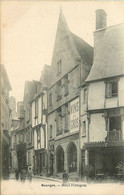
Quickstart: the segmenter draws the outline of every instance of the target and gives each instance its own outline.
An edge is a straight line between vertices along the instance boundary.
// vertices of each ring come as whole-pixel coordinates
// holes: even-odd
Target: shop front
[[[118,179],[119,171],[120,171],[118,167],[119,163],[120,163],[124,164],[124,143],[122,142],[118,143],[118,145],[117,147],[117,143],[108,143],[100,142],[102,143],[87,144],[87,150],[89,154],[88,157],[88,164],[92,166],[94,170],[94,175],[96,179],[101,177],[102,178],[116,180]]]
[[[19,144],[16,146],[17,158],[18,166],[18,170],[21,171],[24,167],[26,170],[27,166],[26,153],[26,143],[22,143],[24,144]]]
[[[47,155],[46,150],[42,149],[38,149],[40,150],[35,150],[35,155],[34,159],[35,157],[34,169],[34,173],[39,175],[43,175],[47,173]]]

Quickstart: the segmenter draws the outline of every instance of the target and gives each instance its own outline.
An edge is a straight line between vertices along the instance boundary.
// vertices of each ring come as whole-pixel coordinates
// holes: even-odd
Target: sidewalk
[[[59,178],[59,179],[51,177],[42,176],[38,175],[32,175],[32,178],[40,178],[46,180],[54,181],[62,183],[62,179]]]
[[[32,175],[32,178],[38,178],[46,180],[54,181],[58,182],[62,182],[62,179],[58,178],[59,179],[56,178],[43,176],[37,175]],[[15,179],[15,173],[11,172],[13,173],[10,173],[9,178],[11,179]]]

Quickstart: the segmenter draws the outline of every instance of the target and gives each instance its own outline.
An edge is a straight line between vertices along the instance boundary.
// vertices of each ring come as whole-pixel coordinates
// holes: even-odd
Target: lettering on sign
[[[70,131],[73,132],[80,130],[79,129],[79,98],[78,98],[74,100],[70,103]]]

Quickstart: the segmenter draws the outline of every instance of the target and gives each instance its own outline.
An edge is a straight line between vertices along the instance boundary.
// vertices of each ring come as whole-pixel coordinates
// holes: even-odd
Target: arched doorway
[[[64,151],[62,147],[60,146],[58,146],[56,152],[56,157],[57,169],[58,173],[61,172],[65,171],[64,170]]]
[[[77,149],[74,143],[70,143],[72,144],[69,144],[68,153],[68,168],[69,172],[77,172]]]

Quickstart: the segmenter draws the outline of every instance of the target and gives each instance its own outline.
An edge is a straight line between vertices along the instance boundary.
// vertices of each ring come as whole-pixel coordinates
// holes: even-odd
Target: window
[[[61,106],[57,111],[57,121],[56,119],[57,130],[56,135],[58,135],[62,134],[62,113]]]
[[[27,143],[30,144],[32,140],[32,133],[33,132],[29,131],[27,133]]]
[[[38,116],[38,100],[36,100],[35,103],[35,118],[39,117]]]
[[[87,88],[84,89],[83,98],[83,103],[86,103],[87,101]]]
[[[52,125],[50,125],[50,138],[52,138]]]
[[[109,81],[108,83],[107,81],[106,88],[106,97],[113,97],[118,95],[118,82],[116,81]]]
[[[56,87],[57,101],[61,100],[62,98],[62,88],[61,81],[60,79],[57,83]]]
[[[31,121],[30,120],[30,109],[28,107],[27,114],[27,122]]]
[[[59,60],[57,64],[57,74],[60,74],[61,73],[62,65],[62,60]]]
[[[109,129],[107,137],[108,142],[109,141],[113,141],[111,142],[116,141],[120,141],[121,139],[121,117],[119,116],[113,116],[115,117],[110,117],[109,120]]]
[[[40,135],[40,129],[38,127],[37,132],[37,147],[39,150],[41,145],[40,142],[41,142]]]
[[[49,96],[49,106],[52,106],[52,93],[50,93]]]
[[[83,122],[82,135],[82,136],[86,136],[86,121],[83,121]]]
[[[117,117],[110,117],[109,120],[109,130],[111,131],[115,129],[116,130],[121,130],[121,117],[119,116],[115,116]]]
[[[65,123],[64,124],[64,131],[65,133],[69,131],[68,124],[68,104],[65,104],[64,111],[65,109],[64,120]]]
[[[64,86],[63,84],[64,88],[64,96],[67,96],[68,94],[68,82],[69,84],[68,78],[68,74],[64,76]]]
[[[21,143],[25,140],[24,139],[23,133],[20,133],[19,138],[20,143]]]
[[[19,135],[18,133],[16,138],[17,144],[19,144]]]

